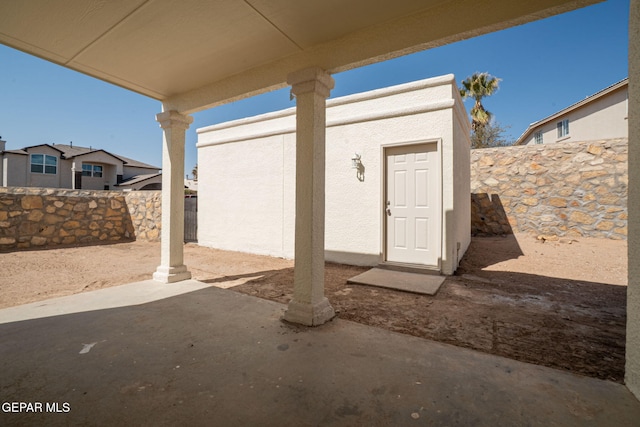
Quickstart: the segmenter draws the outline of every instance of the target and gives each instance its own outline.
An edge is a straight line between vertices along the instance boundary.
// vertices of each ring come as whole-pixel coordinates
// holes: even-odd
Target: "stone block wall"
[[[159,238],[155,231],[160,227],[160,215],[159,192],[137,192],[127,193],[112,191],[98,191],[37,188],[4,187],[0,189],[0,251],[5,250],[25,249],[63,245],[85,245],[99,243],[133,240],[137,237],[152,240]],[[135,193],[145,193],[137,197]]]
[[[132,191],[125,193],[125,200],[128,208],[136,239],[150,241],[160,241],[162,201],[161,191]]]
[[[471,163],[472,219],[472,234],[477,235],[508,234],[514,232],[528,232],[545,235],[576,237],[582,236],[617,239],[626,239],[627,229],[628,139],[615,140],[578,142],[494,148],[472,150]]]

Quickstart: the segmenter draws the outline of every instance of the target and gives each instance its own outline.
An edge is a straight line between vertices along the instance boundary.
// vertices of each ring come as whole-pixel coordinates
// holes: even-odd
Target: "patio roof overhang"
[[[0,42],[28,53],[162,101],[166,110],[190,113],[234,100],[283,87],[290,72],[312,66],[334,73],[535,20],[598,2],[598,0],[541,0],[530,2],[487,0],[480,6],[476,0],[407,0],[377,1],[374,5],[368,0],[111,0],[32,0],[0,2]]]

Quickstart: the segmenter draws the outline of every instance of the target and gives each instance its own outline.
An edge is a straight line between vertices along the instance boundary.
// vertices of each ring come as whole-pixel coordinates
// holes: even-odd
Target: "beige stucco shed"
[[[345,0],[341,2],[285,0],[113,0],[35,0],[27,2],[0,2],[0,43],[4,44],[162,101],[164,111],[156,116],[163,130],[163,215],[161,260],[154,278],[167,283],[191,277],[183,258],[184,151],[185,131],[192,122],[191,113],[288,85],[296,97],[296,159],[295,290],[286,317],[292,321],[307,324],[321,324],[333,316],[333,309],[324,295],[324,181],[325,101],[334,85],[331,74],[539,19],[598,2],[594,0],[542,0],[536,1],[486,0],[480,8],[475,0],[397,0],[376,2],[374,8],[368,0]],[[631,0],[629,60],[629,273],[626,384],[640,397],[640,106],[640,0]]]
[[[328,101],[325,153],[325,261],[371,266],[382,265],[434,271],[452,275],[470,242],[470,124],[453,75],[446,75],[334,99]],[[223,249],[290,258],[295,257],[295,197],[296,109],[284,110],[210,126],[198,130],[199,190],[198,240],[200,245]]]

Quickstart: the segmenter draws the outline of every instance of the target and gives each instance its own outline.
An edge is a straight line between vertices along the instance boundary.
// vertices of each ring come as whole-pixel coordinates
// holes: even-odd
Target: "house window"
[[[570,120],[566,119],[557,123],[557,137],[560,138],[567,136],[568,136],[569,132],[569,121]]]
[[[91,177],[99,177],[99,178],[103,176],[103,168],[101,165],[87,164],[83,164],[82,167],[82,176]]]
[[[31,164],[31,173],[53,174],[57,174],[57,157],[48,155],[40,154],[31,154],[30,158]]]
[[[542,144],[543,142],[543,135],[541,131],[539,131],[534,134],[534,143],[537,144]]]

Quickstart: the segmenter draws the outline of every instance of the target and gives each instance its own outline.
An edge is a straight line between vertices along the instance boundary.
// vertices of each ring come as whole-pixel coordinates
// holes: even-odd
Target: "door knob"
[[[386,211],[387,215],[390,216],[391,216],[391,212],[389,208],[387,208]]]

